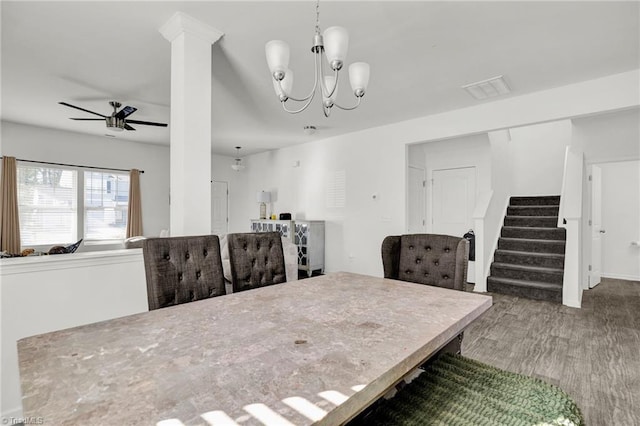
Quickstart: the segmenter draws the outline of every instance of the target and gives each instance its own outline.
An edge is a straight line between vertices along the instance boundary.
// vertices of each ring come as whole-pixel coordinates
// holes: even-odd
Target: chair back
[[[279,232],[270,232],[266,233],[236,233],[227,235],[232,279],[233,293],[237,292],[286,282],[286,271],[281,236]]]
[[[143,249],[147,286],[149,310],[190,302],[226,294],[225,288],[218,236],[214,235],[172,237],[166,238],[150,238],[143,241]]]
[[[453,236],[433,234],[410,234],[412,235],[389,236],[384,239],[382,246],[382,258],[385,278],[389,278],[464,291],[467,276],[468,254],[468,241],[463,238]]]

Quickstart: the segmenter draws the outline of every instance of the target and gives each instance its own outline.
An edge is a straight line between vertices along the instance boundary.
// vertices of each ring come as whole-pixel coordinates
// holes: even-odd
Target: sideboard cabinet
[[[259,219],[251,220],[251,232],[278,232],[284,237],[289,239],[293,242],[294,228],[294,221],[290,220],[277,220]]]
[[[318,270],[322,273],[324,272],[325,230],[325,221],[294,220],[281,220],[255,219],[251,221],[251,232],[279,232],[283,237],[291,239],[298,249],[298,267],[299,271],[305,271],[309,277],[314,271]]]
[[[298,248],[298,269],[306,272],[308,276],[312,275],[313,271],[318,270],[322,273],[324,272],[325,236],[325,221],[320,221],[295,220],[295,225],[294,242]]]

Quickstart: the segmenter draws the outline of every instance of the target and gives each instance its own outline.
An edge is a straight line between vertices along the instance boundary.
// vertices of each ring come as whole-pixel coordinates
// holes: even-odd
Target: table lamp
[[[266,203],[269,203],[271,200],[271,196],[270,192],[262,191],[258,191],[256,197],[258,203],[259,201],[260,205],[260,215],[259,219],[266,219]]]

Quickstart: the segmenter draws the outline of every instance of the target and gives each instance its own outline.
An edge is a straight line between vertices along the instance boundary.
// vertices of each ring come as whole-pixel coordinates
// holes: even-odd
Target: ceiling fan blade
[[[137,108],[129,106],[126,106],[120,110],[115,116],[115,117],[123,119],[127,117],[136,111],[137,111]]]
[[[70,118],[71,120],[82,121],[104,121],[104,119],[102,118]]]
[[[89,110],[76,106],[63,102],[59,102],[59,104],[76,109],[90,113],[105,118],[106,116]]]
[[[143,121],[133,120],[127,120],[128,124],[129,123],[137,124],[148,125],[163,127],[167,127],[167,124],[165,123],[160,123]]]
[[[124,128],[125,129],[131,131],[135,131],[136,129],[125,123]]]

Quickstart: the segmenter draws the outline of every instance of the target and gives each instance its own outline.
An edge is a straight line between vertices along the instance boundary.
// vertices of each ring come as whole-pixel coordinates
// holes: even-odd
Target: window
[[[81,238],[89,242],[121,240],[125,238],[128,205],[129,175],[124,173],[106,172],[73,168],[44,167],[18,163],[17,167],[19,216],[20,222],[21,242],[23,247],[62,245],[70,244]]]
[[[84,171],[84,237],[89,240],[125,239],[128,203],[129,183],[129,175],[122,174]]]
[[[23,246],[29,246],[43,244],[54,244],[75,242],[77,238],[77,171],[46,167],[27,166],[19,164],[17,168],[18,188],[18,199],[21,240]]]

